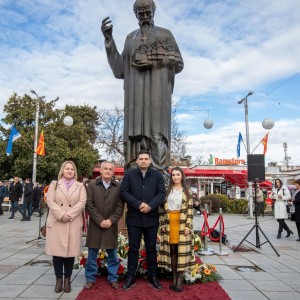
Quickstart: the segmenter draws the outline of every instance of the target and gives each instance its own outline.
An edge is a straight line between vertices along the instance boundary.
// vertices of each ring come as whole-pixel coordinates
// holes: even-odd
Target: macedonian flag
[[[45,146],[44,137],[43,130],[40,135],[38,145],[37,144],[36,152],[38,155],[45,156]]]
[[[265,155],[267,151],[268,138],[268,134],[270,133],[267,133],[265,137],[261,140],[261,142],[264,146],[264,150],[263,153]]]

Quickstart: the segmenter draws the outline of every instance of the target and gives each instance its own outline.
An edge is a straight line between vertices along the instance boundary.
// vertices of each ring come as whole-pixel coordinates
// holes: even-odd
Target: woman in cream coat
[[[71,278],[75,257],[79,255],[82,238],[82,228],[83,226],[82,211],[86,203],[86,190],[83,184],[77,181],[77,172],[75,164],[71,161],[67,161],[62,164],[58,177],[58,181],[53,181],[50,185],[47,195],[47,204],[49,209],[49,213],[47,218],[46,254],[53,256],[53,263],[56,279],[55,292],[62,292],[63,276],[64,274],[64,292],[71,292]]]
[[[285,221],[288,217],[287,208],[288,201],[292,200],[291,199],[291,196],[289,191],[287,187],[283,186],[282,181],[279,179],[275,179],[275,185],[270,196],[270,198],[274,199],[275,201],[274,207],[275,215],[275,219],[279,222],[279,226],[277,238],[280,239],[283,229],[287,231],[287,236],[285,237],[289,237],[293,233],[289,228]]]

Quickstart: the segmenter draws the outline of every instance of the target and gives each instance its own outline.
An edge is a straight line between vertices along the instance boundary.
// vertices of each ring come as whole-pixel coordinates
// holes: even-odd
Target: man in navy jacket
[[[163,178],[160,172],[154,169],[150,168],[151,161],[150,154],[147,150],[141,150],[138,155],[137,162],[138,168],[126,172],[122,181],[120,192],[123,199],[127,204],[128,211],[126,220],[129,240],[128,265],[127,277],[123,289],[129,289],[135,282],[135,275],[138,264],[139,249],[142,236],[143,234],[146,250],[146,258],[150,283],[157,289],[161,289],[161,286],[157,279],[157,263],[156,242],[159,223],[158,207],[165,201],[166,192]]]

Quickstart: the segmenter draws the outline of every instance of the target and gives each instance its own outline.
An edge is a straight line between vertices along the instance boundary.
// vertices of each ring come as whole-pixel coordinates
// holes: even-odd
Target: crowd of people
[[[3,215],[3,211],[2,204],[6,198],[9,202],[11,209],[11,215],[6,219],[13,220],[18,211],[22,217],[20,221],[30,221],[31,217],[34,212],[38,212],[39,215],[43,215],[43,198],[44,186],[39,184],[38,182],[31,183],[31,179],[27,177],[23,183],[22,179],[16,176],[12,179],[4,182],[0,180],[0,215]]]

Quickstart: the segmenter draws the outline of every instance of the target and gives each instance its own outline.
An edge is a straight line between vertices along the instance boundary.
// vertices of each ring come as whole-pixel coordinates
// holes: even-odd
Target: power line
[[[283,82],[273,88],[270,92],[266,93],[266,95],[268,95],[275,91],[276,90],[280,87],[285,84],[291,80],[299,74],[299,72],[297,72],[297,73],[293,75],[289,78]]]

